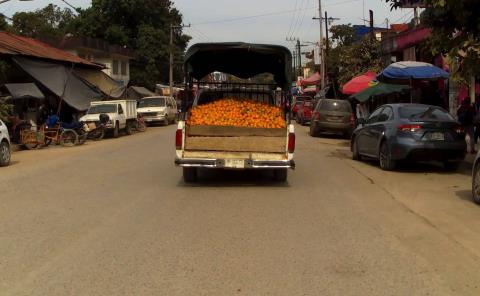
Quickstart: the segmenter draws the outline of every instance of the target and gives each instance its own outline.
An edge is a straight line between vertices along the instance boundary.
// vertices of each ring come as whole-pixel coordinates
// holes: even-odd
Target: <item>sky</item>
[[[281,44],[293,49],[295,43],[286,39],[298,39],[302,42],[316,42],[319,38],[319,21],[311,19],[318,16],[318,0],[173,0],[175,6],[180,10],[184,17],[184,23],[193,25],[189,28],[185,28],[185,33],[193,37],[191,44],[199,42],[209,42],[238,41],[264,43]],[[329,17],[340,18],[331,24],[364,24],[363,18],[368,18],[368,9],[374,10],[374,22],[376,27],[386,27],[386,18],[391,23],[409,22],[413,15],[413,9],[390,11],[389,5],[383,0],[322,0],[323,11],[327,11]],[[10,16],[19,11],[31,11],[45,6],[52,3],[62,7],[67,7],[61,0],[39,0],[27,1],[11,0],[0,5],[0,13]],[[84,8],[90,6],[91,0],[66,0],[74,6]]]

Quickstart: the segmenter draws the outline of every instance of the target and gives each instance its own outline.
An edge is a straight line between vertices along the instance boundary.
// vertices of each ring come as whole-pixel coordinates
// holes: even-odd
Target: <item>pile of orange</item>
[[[242,127],[265,128],[286,128],[286,123],[282,115],[282,111],[279,107],[244,99],[231,99],[227,98],[203,105],[196,106],[191,110],[191,114],[189,120],[189,125],[203,125],[226,126]]]

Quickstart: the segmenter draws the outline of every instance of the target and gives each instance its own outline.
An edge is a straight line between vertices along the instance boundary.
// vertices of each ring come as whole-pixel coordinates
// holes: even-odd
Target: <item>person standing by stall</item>
[[[458,121],[460,122],[469,138],[470,150],[472,154],[476,153],[475,149],[474,126],[474,122],[476,115],[476,109],[472,106],[470,97],[466,97],[462,102],[461,106],[458,108],[457,113]]]

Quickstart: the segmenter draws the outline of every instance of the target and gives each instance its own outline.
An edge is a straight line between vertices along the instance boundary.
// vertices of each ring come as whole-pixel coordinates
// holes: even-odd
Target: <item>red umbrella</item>
[[[376,73],[370,71],[360,76],[355,77],[344,85],[342,91],[342,93],[348,95],[352,95],[360,92],[371,86],[371,82],[377,77]]]
[[[308,78],[301,80],[301,82],[300,82],[302,86],[306,86],[315,85],[319,84],[321,77],[319,73],[317,72],[316,72]]]

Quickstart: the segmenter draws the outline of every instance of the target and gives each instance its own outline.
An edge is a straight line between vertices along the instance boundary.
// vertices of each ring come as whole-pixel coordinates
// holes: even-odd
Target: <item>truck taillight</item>
[[[296,138],[294,133],[289,133],[288,136],[288,152],[290,153],[294,153],[295,149],[295,144]]]
[[[176,132],[175,143],[177,151],[182,149],[183,139],[183,130],[181,129],[177,129]]]

